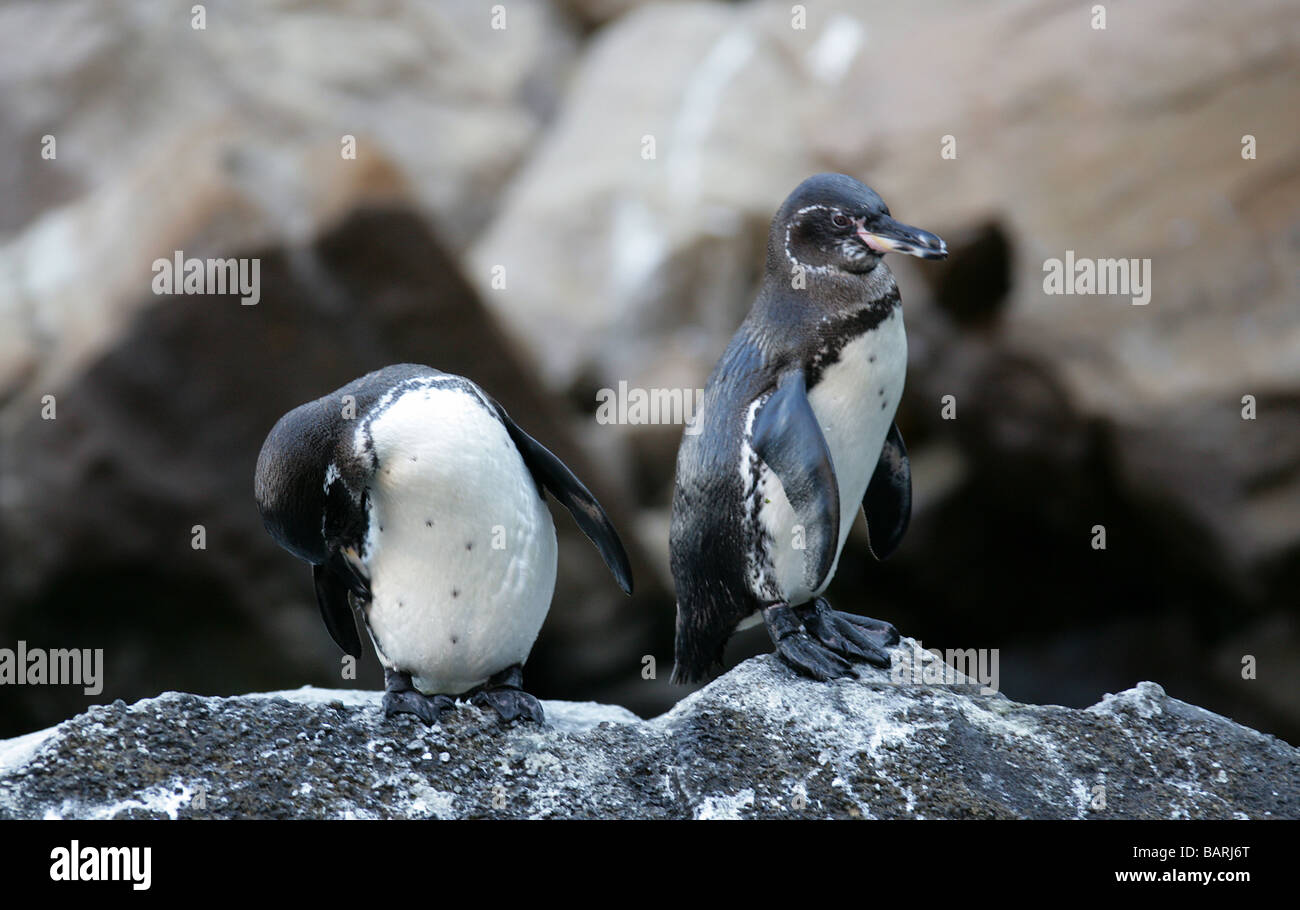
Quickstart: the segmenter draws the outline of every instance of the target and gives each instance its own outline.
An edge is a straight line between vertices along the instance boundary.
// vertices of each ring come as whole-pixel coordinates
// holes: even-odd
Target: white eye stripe
[[[824,225],[828,215],[836,227],[846,227],[852,224],[852,218],[839,208],[823,204],[812,204],[801,208],[788,218],[785,228],[783,251],[787,260],[792,268],[797,268],[805,275],[836,275],[841,269],[832,262],[816,264],[802,260],[796,254],[793,243],[795,228],[800,225],[807,227],[810,223]],[[821,253],[828,255],[839,254],[843,259],[856,263],[871,255],[857,240],[851,237],[822,237],[817,246]],[[811,219],[803,217],[815,212],[816,216]],[[835,223],[842,220],[843,224]]]

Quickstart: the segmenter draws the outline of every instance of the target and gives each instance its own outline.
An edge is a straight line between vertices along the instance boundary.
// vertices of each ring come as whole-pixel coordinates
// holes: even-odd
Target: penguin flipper
[[[789,501],[805,531],[805,579],[810,591],[820,590],[829,575],[838,551],[840,517],[838,484],[829,448],[807,397],[803,370],[791,370],[782,376],[775,391],[759,409],[754,420],[751,443],[754,450],[780,480]],[[791,542],[776,542],[786,546]]]
[[[607,515],[593,495],[562,461],[518,426],[501,406],[493,402],[510,436],[539,488],[550,492],[570,513],[579,527],[595,546],[620,587],[627,595],[632,593],[633,581],[629,559],[618,535]]]
[[[897,549],[909,525],[911,510],[911,483],[909,458],[896,422],[887,433],[880,457],[863,499],[863,507],[868,529],[868,547],[877,560],[884,560]]]
[[[331,637],[345,653],[357,658],[362,656],[361,642],[357,630],[353,611],[348,599],[349,585],[340,578],[332,563],[343,558],[337,551],[331,555],[329,563],[313,565],[313,580],[318,603],[323,619]]]

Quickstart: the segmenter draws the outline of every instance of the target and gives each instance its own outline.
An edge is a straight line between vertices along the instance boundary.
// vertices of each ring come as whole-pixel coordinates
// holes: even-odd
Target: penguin
[[[771,221],[764,274],[755,302],[708,379],[695,420],[679,447],[672,504],[670,558],[677,596],[674,683],[699,682],[721,665],[724,646],[735,630],[763,621],[778,654],[797,671],[820,681],[855,675],[854,662],[886,668],[899,635],[892,624],[832,609],[822,595],[833,576],[859,506],[865,513],[872,556],[883,560],[897,548],[911,519],[911,479],[907,452],[894,418],[904,387],[907,347],[899,291],[883,255],[893,251],[929,260],[946,258],[946,244],[936,235],[895,221],[877,192],[844,174],[819,174],[806,179],[787,198]]]
[[[565,464],[519,427],[493,398],[469,379],[421,365],[401,364],[382,368],[285,414],[270,431],[258,456],[254,494],[265,528],[280,546],[311,565],[317,603],[330,636],[348,655],[362,655],[354,613],[360,613],[385,672],[384,715],[412,714],[432,726],[460,695],[497,713],[504,722],[519,718],[544,723],[541,702],[522,690],[522,668],[548,612],[556,580],[558,543],[545,492],[565,507],[596,548],[622,590],[630,595],[634,583],[625,549],[601,505]]]

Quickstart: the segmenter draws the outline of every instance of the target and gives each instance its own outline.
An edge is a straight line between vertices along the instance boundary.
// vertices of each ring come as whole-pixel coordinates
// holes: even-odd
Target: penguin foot
[[[851,613],[840,611],[832,611],[836,617],[856,627],[870,636],[872,641],[880,648],[890,648],[898,644],[901,640],[899,631],[891,623]]]
[[[426,724],[432,726],[438,723],[442,712],[454,706],[454,700],[447,695],[425,695],[414,688],[408,673],[385,668],[386,686],[383,702],[385,716],[390,718],[399,714],[413,714]]]
[[[889,623],[834,610],[824,598],[817,598],[813,603],[798,608],[796,612],[809,634],[830,650],[852,661],[865,662],[882,669],[891,667],[891,658],[885,649],[899,642],[898,631]]]
[[[800,622],[798,615],[788,604],[780,603],[763,609],[763,617],[778,654],[797,671],[819,681],[826,681],[840,677],[858,677],[850,663],[813,638]]]
[[[514,665],[491,677],[483,687],[470,698],[471,703],[481,708],[490,708],[498,714],[504,724],[520,718],[541,724],[545,722],[543,707],[538,699],[522,690],[522,671],[520,665]]]
[[[413,689],[400,693],[386,692],[383,699],[385,717],[392,717],[399,714],[413,714],[427,725],[432,726],[439,723],[442,712],[454,706],[454,701],[446,695],[437,695],[427,696]]]

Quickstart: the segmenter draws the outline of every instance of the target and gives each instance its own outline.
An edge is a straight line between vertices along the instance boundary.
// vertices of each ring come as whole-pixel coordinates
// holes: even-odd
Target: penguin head
[[[788,197],[773,219],[769,246],[781,253],[782,270],[787,271],[796,264],[815,273],[827,269],[850,274],[864,274],[873,270],[886,252],[899,252],[925,259],[943,259],[948,255],[944,241],[932,233],[895,221],[883,200],[870,187],[847,175],[827,173],[807,178]]]

